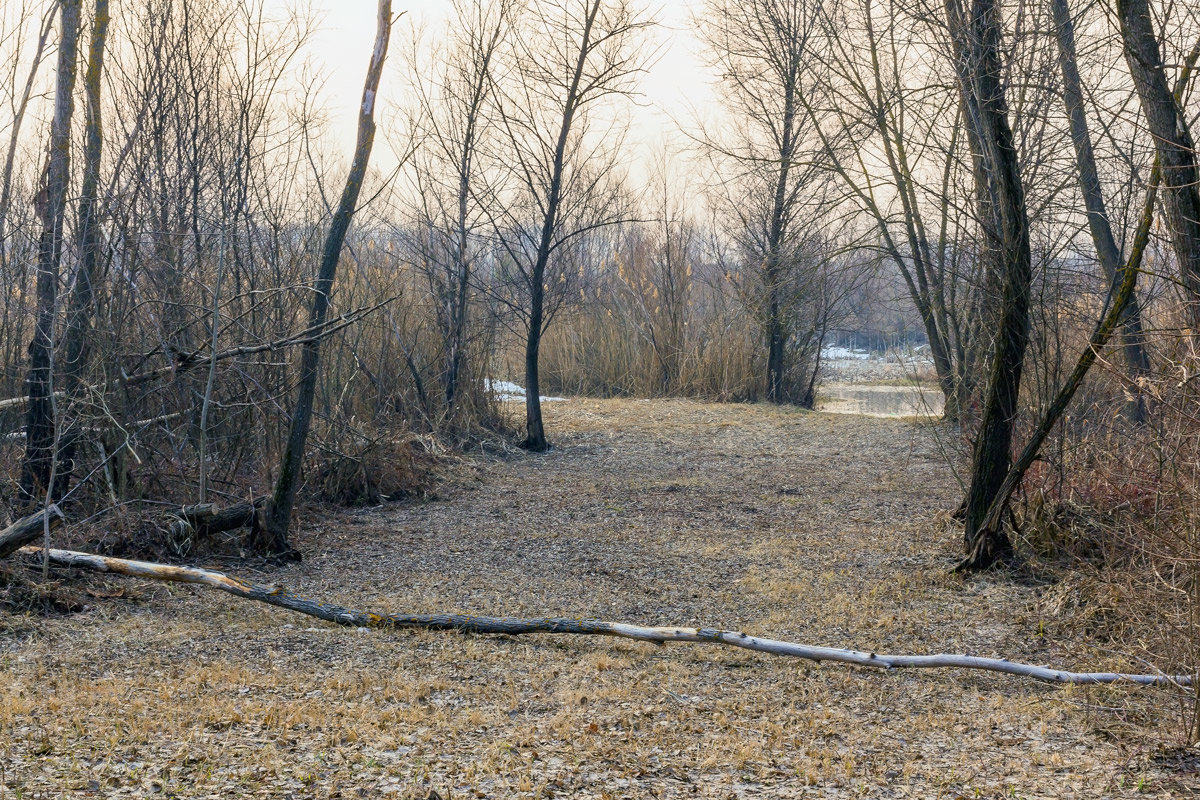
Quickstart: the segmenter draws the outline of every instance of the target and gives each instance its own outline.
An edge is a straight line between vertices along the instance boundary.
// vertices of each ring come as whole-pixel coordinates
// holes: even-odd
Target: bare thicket
[[[504,48],[510,46],[518,6],[509,0],[490,3],[483,0],[455,0],[447,37],[429,59],[438,66],[431,72],[420,69],[423,53],[415,53],[409,66],[417,100],[413,112],[419,145],[409,171],[414,202],[412,216],[402,220],[398,233],[407,243],[409,257],[426,284],[438,335],[437,356],[443,415],[453,421],[465,395],[478,407],[481,371],[487,354],[480,346],[485,345],[491,316],[481,284],[498,253],[486,209],[490,200],[487,159],[497,145],[501,130],[495,111]]]
[[[828,252],[837,246],[827,232],[831,209],[811,117],[804,112],[806,98],[820,83],[811,74],[823,60],[817,39],[819,5],[802,0],[759,0],[749,3],[719,1],[705,7],[698,21],[720,79],[718,87],[724,110],[716,131],[705,131],[701,139],[712,161],[716,182],[714,204],[728,221],[725,271],[733,277],[749,314],[758,322],[766,348],[766,399],[776,403],[790,402],[812,408],[820,345],[827,330],[831,311],[829,283],[833,279]]]

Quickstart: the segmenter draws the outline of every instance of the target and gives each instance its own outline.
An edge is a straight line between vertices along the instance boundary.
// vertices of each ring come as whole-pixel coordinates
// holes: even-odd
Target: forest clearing
[[[1200,795],[1200,3],[1148,0],[7,0],[0,4],[0,800],[63,797],[484,798],[799,797],[1076,798]]]
[[[1055,687],[1012,677],[957,670],[877,672],[702,645],[652,645],[598,637],[504,636],[350,630],[203,589],[80,574],[66,578],[90,610],[53,619],[2,618],[11,631],[0,640],[0,797],[422,797],[1176,797],[1197,787],[1194,755],[1158,750],[1153,737],[1173,725],[1167,689]],[[950,575],[961,537],[943,523],[958,491],[938,448],[941,424],[690,401],[569,400],[546,407],[561,442],[547,455],[477,456],[458,465],[429,502],[308,515],[296,533],[306,560],[266,574],[305,595],[377,610],[587,616],[650,624],[708,624],[813,643],[896,652],[962,652],[1065,666],[1130,667],[1087,635],[1071,616],[1046,609],[1053,583]]]

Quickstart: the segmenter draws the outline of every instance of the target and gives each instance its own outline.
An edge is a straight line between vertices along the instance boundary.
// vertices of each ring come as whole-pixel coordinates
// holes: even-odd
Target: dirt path
[[[32,621],[0,640],[0,799],[91,792],[91,796],[264,797],[690,797],[1024,797],[1179,796],[1182,777],[1156,772],[1104,734],[1103,696],[984,674],[954,671],[888,674],[802,663],[724,648],[543,636],[516,638],[350,631],[201,590],[134,585],[136,599],[98,601],[94,611],[62,619]],[[813,643],[887,651],[955,651],[1077,666],[1080,644],[1041,637],[1033,589],[992,579],[963,582],[946,575],[958,542],[931,519],[959,497],[930,430],[900,421],[684,402],[572,401],[547,406],[553,453],[478,462],[476,484],[451,487],[440,502],[333,516],[301,533],[305,562],[266,578],[352,605],[392,610],[591,616],[643,623],[716,625]]]

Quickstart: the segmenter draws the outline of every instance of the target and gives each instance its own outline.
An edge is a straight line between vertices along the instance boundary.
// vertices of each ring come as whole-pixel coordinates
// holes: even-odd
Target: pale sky
[[[690,14],[703,0],[662,0],[647,4],[661,25],[651,34],[659,55],[640,84],[642,95],[630,110],[632,123],[629,140],[633,159],[646,159],[668,141],[680,141],[678,122],[689,126],[696,116],[693,110],[706,114],[712,103],[712,74],[701,57],[701,45],[692,31]],[[356,115],[370,49],[375,35],[375,0],[311,0],[307,3],[322,21],[305,54],[310,63],[328,77],[323,100],[329,116],[334,143],[344,147],[347,159],[353,147]],[[393,32],[393,47],[411,40],[411,25],[422,25],[427,36],[440,34],[450,5],[446,0],[393,0],[394,12],[407,12]],[[382,105],[378,122],[386,129],[388,99],[396,100],[403,90],[402,61],[393,50],[381,87]],[[295,0],[268,0],[268,4],[282,11],[296,6]],[[386,148],[377,147],[378,164],[387,159]]]

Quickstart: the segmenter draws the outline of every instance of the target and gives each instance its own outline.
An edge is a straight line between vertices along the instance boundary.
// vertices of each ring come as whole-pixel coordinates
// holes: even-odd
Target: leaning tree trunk
[[[1074,28],[1067,0],[1050,0],[1056,29],[1063,86],[1064,104],[1067,110],[1072,141],[1075,151],[1080,189],[1084,202],[1088,224],[1099,262],[1114,294],[1121,283],[1122,256],[1114,235],[1104,200],[1086,117],[1082,84],[1077,64]],[[1144,394],[1137,381],[1149,373],[1150,363],[1144,340],[1140,305],[1134,292],[1124,307],[1121,319],[1121,337],[1123,353],[1135,393],[1127,411],[1130,418],[1137,423],[1144,422],[1146,414]]]
[[[368,70],[359,111],[357,142],[353,160],[339,204],[333,216],[324,248],[310,311],[310,328],[319,328],[325,324],[338,261],[366,173],[375,133],[374,108],[389,40],[392,21],[391,0],[379,0],[377,14],[377,34]],[[316,387],[320,339],[314,338],[302,345],[299,389],[277,481],[264,528],[251,538],[251,545],[259,552],[297,557],[298,553],[290,547],[288,535],[311,420]]]
[[[1140,264],[1145,252],[1154,215],[1155,200],[1160,179],[1160,172],[1157,162],[1153,169],[1141,219],[1135,233],[1130,261],[1120,269],[1121,281],[1110,292],[1111,307],[1097,325],[1088,344],[1080,356],[1073,371],[1060,389],[1040,420],[1032,436],[1006,475],[978,529],[977,539],[986,540],[1000,536],[1002,517],[1010,497],[1037,456],[1046,438],[1066,410],[1100,352],[1126,317],[1127,308],[1134,296]],[[958,565],[957,570],[968,570],[974,568],[974,551],[969,551],[966,559]]]
[[[27,379],[28,402],[25,458],[22,466],[21,487],[24,499],[30,503],[51,492],[56,433],[53,375],[54,327],[69,174],[71,120],[73,115],[81,0],[61,0],[61,38],[58,57],[53,117],[51,122],[47,164],[36,203],[42,228],[38,246],[37,264],[35,329],[29,347],[30,364]]]
[[[975,443],[971,480],[966,500],[965,559],[963,569],[985,568],[1011,552],[1011,543],[1001,530],[985,528],[982,524],[1008,473],[1024,358],[1029,336],[1029,310],[1032,263],[1025,200],[1003,85],[1000,59],[1001,19],[994,0],[974,0],[968,12],[957,0],[946,0],[945,4],[967,123],[980,150],[975,177],[980,194],[988,194],[987,212],[982,216],[989,244],[994,251],[994,267],[1001,294],[1001,307],[979,432]]]
[[[1161,167],[1162,201],[1171,242],[1178,261],[1187,303],[1187,319],[1192,329],[1200,329],[1200,172],[1197,167],[1196,147],[1188,128],[1188,118],[1168,85],[1150,10],[1147,0],[1117,0],[1116,4],[1126,60],[1140,100],[1147,128],[1153,140]]]

